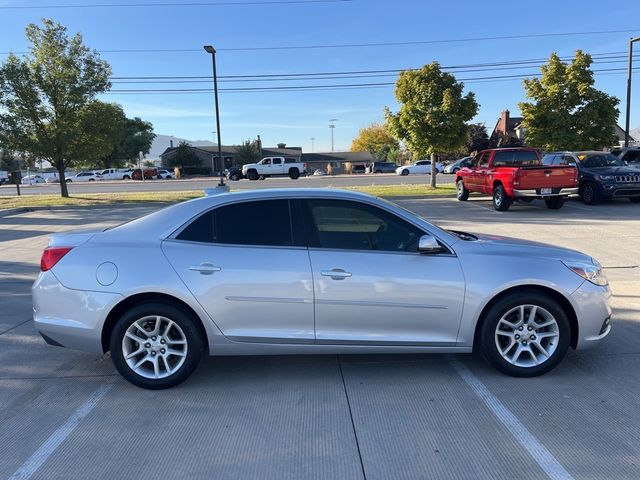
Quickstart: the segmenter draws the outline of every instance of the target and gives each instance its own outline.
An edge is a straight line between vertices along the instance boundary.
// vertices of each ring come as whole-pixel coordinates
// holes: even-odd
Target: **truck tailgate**
[[[572,166],[533,166],[531,167],[521,167],[519,174],[519,189],[559,188],[575,187],[577,184],[577,169]]]

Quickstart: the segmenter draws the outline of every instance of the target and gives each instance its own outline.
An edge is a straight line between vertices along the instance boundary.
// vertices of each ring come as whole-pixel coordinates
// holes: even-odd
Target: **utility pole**
[[[315,137],[311,137],[311,152],[314,153],[314,145]]]
[[[330,123],[329,127],[331,131],[331,152],[334,152],[334,138],[335,122],[339,119],[329,119]]]
[[[220,164],[220,182],[217,186],[223,187],[225,186],[224,179],[224,173],[222,151],[220,127],[219,102],[218,97],[217,71],[216,66],[216,51],[214,47],[210,45],[206,45],[203,47],[206,52],[211,54],[212,58],[213,76],[214,87],[215,109],[218,149],[218,157]]]
[[[633,56],[633,43],[639,41],[640,41],[640,37],[632,37],[629,41],[628,73],[627,82],[626,110],[625,131],[625,147],[629,147],[629,141],[630,121],[631,99],[632,70]]]

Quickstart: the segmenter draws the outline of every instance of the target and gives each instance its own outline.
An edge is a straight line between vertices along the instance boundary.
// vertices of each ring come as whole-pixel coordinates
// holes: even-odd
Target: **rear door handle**
[[[352,277],[352,273],[346,271],[342,269],[341,269],[336,268],[328,271],[322,271],[321,274],[322,276],[326,276],[330,277],[335,280],[342,280],[346,278]]]
[[[200,273],[203,275],[210,275],[216,272],[221,271],[221,268],[212,264],[208,263],[202,263],[202,264],[195,266],[193,266],[189,267],[189,270]]]

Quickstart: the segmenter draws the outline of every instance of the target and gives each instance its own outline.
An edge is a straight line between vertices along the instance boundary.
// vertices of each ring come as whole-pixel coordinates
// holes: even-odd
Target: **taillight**
[[[40,265],[42,273],[43,272],[47,271],[54,267],[73,247],[49,247],[44,250],[42,255]]]

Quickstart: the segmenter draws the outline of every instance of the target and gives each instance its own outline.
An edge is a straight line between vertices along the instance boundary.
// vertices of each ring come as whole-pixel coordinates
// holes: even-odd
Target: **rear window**
[[[540,165],[540,161],[535,151],[519,150],[513,151],[500,151],[495,153],[493,161],[493,167],[505,166],[509,167],[526,166],[531,166]]]

